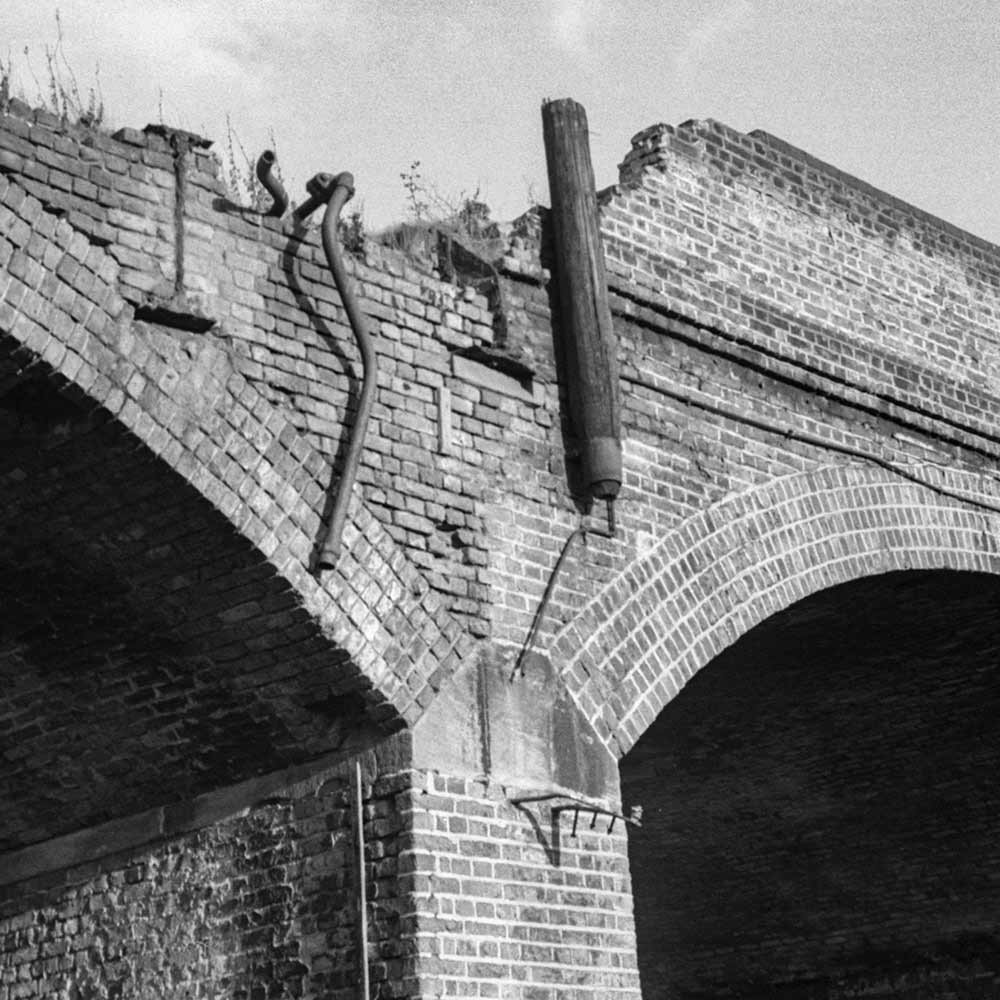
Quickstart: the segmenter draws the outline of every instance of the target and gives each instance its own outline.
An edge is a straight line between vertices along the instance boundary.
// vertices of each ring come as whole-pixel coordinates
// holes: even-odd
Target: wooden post
[[[543,131],[547,162],[560,310],[559,324],[563,337],[567,387],[573,431],[579,443],[584,478],[592,497],[609,501],[609,511],[621,485],[620,400],[616,345],[609,304],[585,109],[569,98],[545,103],[542,107]]]

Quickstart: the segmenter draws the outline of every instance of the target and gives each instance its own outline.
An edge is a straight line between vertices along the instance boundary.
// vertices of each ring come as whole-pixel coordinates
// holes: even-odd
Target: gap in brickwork
[[[705,667],[665,709],[621,764],[623,798],[644,805],[644,828],[629,839],[644,998],[781,996],[798,998],[993,995],[1000,986],[1000,939],[995,928],[1000,879],[1000,668],[999,579],[979,574],[940,571],[885,574],[823,591],[764,621]]]

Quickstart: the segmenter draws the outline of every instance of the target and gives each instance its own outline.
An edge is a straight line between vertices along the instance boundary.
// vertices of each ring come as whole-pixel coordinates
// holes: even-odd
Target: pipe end
[[[287,194],[282,184],[273,171],[277,161],[276,155],[273,150],[266,150],[259,155],[256,166],[256,174],[257,178],[272,198],[272,207],[264,214],[280,218],[287,209],[289,201]]]
[[[336,568],[339,558],[340,552],[340,544],[333,546],[325,546],[320,552],[316,561],[316,571],[319,572]]]

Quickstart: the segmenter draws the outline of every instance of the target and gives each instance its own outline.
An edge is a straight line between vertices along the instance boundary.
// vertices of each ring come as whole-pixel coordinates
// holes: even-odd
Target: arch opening
[[[23,375],[0,335],[0,720],[0,855],[160,807],[180,807],[201,795],[374,742],[386,732],[369,707],[345,651],[328,640],[275,568],[186,480],[108,415],[74,392],[60,393],[51,374],[39,365]],[[0,857],[0,884],[7,875]]]
[[[629,839],[643,998],[726,997],[884,997],[993,996],[1000,987],[1000,937],[995,918],[1000,902],[1000,780],[1000,576],[940,570],[893,572],[832,587],[799,601],[753,628],[704,667],[665,708],[620,763],[623,799],[644,805],[644,828]]]

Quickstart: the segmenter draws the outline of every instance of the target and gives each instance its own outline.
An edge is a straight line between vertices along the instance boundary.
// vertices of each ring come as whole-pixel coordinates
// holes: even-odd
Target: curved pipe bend
[[[334,504],[326,534],[318,559],[318,568],[332,568],[336,564],[340,551],[343,531],[376,390],[377,362],[373,342],[345,268],[338,239],[338,226],[341,210],[354,193],[353,175],[344,172],[331,179],[328,175],[318,175],[308,187],[311,199],[317,201],[329,191],[321,228],[323,246],[329,267],[349,320],[360,353],[363,371],[362,389]],[[305,217],[300,210],[296,214],[300,219]]]
[[[256,176],[273,200],[271,208],[263,214],[280,218],[288,208],[289,198],[284,187],[273,171],[276,164],[276,154],[271,150],[265,150],[258,159],[256,166]]]

